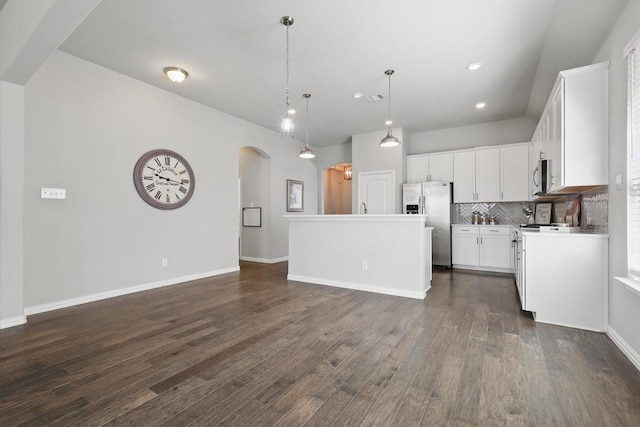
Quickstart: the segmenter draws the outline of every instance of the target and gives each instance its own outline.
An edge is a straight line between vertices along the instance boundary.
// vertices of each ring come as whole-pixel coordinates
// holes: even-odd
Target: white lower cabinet
[[[524,232],[522,241],[523,271],[521,286],[525,295],[523,309],[533,312],[535,321],[601,332],[607,330],[608,314],[608,235],[578,233],[556,234]]]
[[[462,268],[480,270],[506,272],[512,272],[511,260],[512,256],[511,235],[511,226],[464,225],[452,225],[452,263],[454,268]]]

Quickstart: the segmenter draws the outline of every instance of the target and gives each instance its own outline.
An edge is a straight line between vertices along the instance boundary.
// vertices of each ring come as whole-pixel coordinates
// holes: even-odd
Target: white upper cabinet
[[[438,181],[453,182],[453,155],[450,151],[446,153],[440,153],[416,155],[407,156],[406,162],[407,172],[407,182],[412,183],[432,181]]]
[[[469,150],[454,152],[454,203],[526,201],[530,199],[529,184],[529,143],[500,146],[499,148]]]
[[[532,193],[529,184],[529,157],[530,143],[516,143],[485,148],[469,149],[429,154],[411,155],[406,158],[407,183],[434,181],[453,182],[454,198],[454,203],[499,202],[528,201]]]
[[[602,63],[560,72],[534,135],[530,174],[539,186],[540,177],[535,170],[539,158],[549,159],[548,172],[548,192],[566,193],[582,191],[585,187],[608,185],[608,63]],[[533,192],[541,190],[534,187]]]
[[[476,175],[476,201],[484,201],[493,202],[500,201],[500,149],[481,149],[475,151]]]
[[[517,201],[526,201],[530,199],[529,184],[529,177],[528,173],[529,163],[529,144],[522,144],[511,147],[504,147],[500,149],[500,201],[508,202]]]
[[[460,151],[453,154],[454,172],[453,188],[454,194],[454,203],[461,203],[476,202],[476,173],[475,152],[471,151]]]

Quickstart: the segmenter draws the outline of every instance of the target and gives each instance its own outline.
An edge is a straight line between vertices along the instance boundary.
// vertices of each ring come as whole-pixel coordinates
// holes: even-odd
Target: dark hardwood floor
[[[240,272],[32,316],[27,325],[0,331],[0,425],[92,426],[109,425],[148,426],[246,426],[378,426],[640,426],[640,374],[604,334],[533,323],[531,316],[518,310],[514,282],[510,276],[442,270],[434,273],[433,287],[424,301],[286,281],[287,263],[268,265],[242,263]]]

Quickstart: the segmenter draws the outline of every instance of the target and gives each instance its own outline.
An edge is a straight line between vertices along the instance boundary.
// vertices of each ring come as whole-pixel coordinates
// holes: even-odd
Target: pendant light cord
[[[389,74],[388,77],[388,89],[389,93],[388,112],[388,119],[390,123],[391,121],[391,74]],[[391,122],[388,126],[390,128],[391,126]]]
[[[287,24],[286,29],[286,106],[287,110],[286,114],[288,118],[289,115],[288,110],[290,106],[289,97],[289,27]]]

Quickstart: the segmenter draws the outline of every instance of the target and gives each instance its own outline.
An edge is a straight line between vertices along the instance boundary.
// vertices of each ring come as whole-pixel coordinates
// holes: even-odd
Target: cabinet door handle
[[[476,241],[477,246],[479,243],[479,239],[477,236]]]
[[[482,241],[482,237],[480,237],[480,244],[484,243]]]
[[[503,192],[501,192],[500,195],[500,199],[503,200],[504,199]]]

